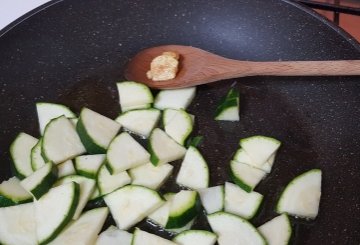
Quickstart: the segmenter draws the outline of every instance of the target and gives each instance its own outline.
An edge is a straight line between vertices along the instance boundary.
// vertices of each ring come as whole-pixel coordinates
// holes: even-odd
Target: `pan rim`
[[[281,1],[294,7],[308,14],[325,25],[329,27],[336,33],[345,39],[349,43],[360,53],[360,42],[339,26],[329,20],[325,17],[321,15],[314,10],[302,4],[295,2],[292,0],[281,0]],[[52,0],[39,6],[10,23],[1,30],[0,31],[0,38],[1,38],[17,26],[25,22],[30,18],[35,15],[59,3],[66,2],[66,0]]]

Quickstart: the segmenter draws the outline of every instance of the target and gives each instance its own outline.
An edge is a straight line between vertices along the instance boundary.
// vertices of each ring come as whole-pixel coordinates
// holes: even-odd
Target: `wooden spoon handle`
[[[320,76],[325,75],[325,76],[348,75],[360,75],[360,60],[340,60],[336,61],[294,61],[272,62],[248,62],[249,68],[248,72],[250,76],[259,75],[282,76]]]

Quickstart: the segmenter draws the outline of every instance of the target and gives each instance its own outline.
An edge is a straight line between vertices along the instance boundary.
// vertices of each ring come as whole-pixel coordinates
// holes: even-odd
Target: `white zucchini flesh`
[[[240,148],[239,148],[235,154],[233,160],[237,162],[243,163],[248,165],[262,170],[266,172],[266,173],[270,173],[275,159],[276,153],[276,152],[273,153],[265,163],[260,166],[255,164],[249,156],[245,151],[244,149]]]
[[[103,164],[98,173],[97,180],[97,184],[101,195],[105,195],[112,192],[117,189],[131,183],[131,179],[127,172],[128,171],[124,171],[116,174],[111,174],[105,165],[104,166]]]
[[[292,231],[290,220],[286,214],[282,214],[265,223],[259,227],[257,228],[266,240],[268,244],[269,245],[285,245],[289,244],[289,241],[291,237]]]
[[[76,172],[80,175],[82,175],[89,178],[96,178],[99,170],[103,163],[104,163],[106,155],[104,154],[97,154],[95,155],[85,155],[79,156],[75,158],[75,164]]]
[[[19,178],[24,178],[32,174],[33,170],[31,164],[31,156],[30,158],[32,148],[36,145],[38,140],[32,136],[22,132],[22,133],[18,134],[18,135],[11,145],[10,148],[10,152],[11,156],[14,166],[16,172]]]
[[[40,130],[40,134],[43,135],[45,128],[50,121],[55,118],[57,118],[61,116],[66,116],[64,117],[71,118],[76,117],[76,115],[67,107],[63,105],[59,104],[40,102],[35,104],[37,105],[36,106],[39,124]]]
[[[95,188],[92,194],[89,199],[90,200],[94,200],[102,196],[101,195],[101,194],[98,187],[95,187]]]
[[[143,109],[128,111],[122,114],[118,117],[115,120],[119,123],[125,128],[129,131],[144,137],[147,138],[155,127],[159,120],[161,113],[158,109],[151,108],[149,109]]]
[[[240,145],[245,151],[249,156],[255,166],[261,168],[278,149],[280,147],[281,143],[281,142],[273,138],[268,137],[264,136],[254,136],[243,139],[240,140]]]
[[[285,189],[282,193],[277,204],[276,209],[277,213],[286,213],[290,215],[307,218],[313,219],[318,215],[321,193],[321,189],[322,173],[320,169],[312,169],[300,175],[295,178],[287,185]]]
[[[96,241],[95,245],[131,245],[133,237],[134,236],[130,233],[126,231],[121,230],[116,227],[111,225],[104,231],[99,235]]]
[[[131,176],[132,182],[130,182],[134,185],[139,185],[147,187],[151,189],[158,189],[167,179],[170,175],[174,167],[171,165],[166,163],[159,166],[155,166],[151,163],[150,162],[148,163],[129,170],[129,175]]]
[[[218,212],[213,214],[208,215],[207,218],[213,232],[217,234],[218,240],[219,245],[265,245],[267,244],[265,240],[257,230],[249,222],[242,218],[238,216],[224,212]]]
[[[133,237],[132,245],[173,245],[177,245],[177,244],[171,241],[165,239],[156,235],[143,231],[136,227]]]
[[[97,238],[98,234],[101,230],[106,219],[108,215],[109,211],[107,207],[102,207],[100,208],[96,208],[88,211],[82,214],[79,218],[68,225],[51,243],[51,245],[62,245],[66,244],[70,245],[74,244],[79,245],[93,245]]]
[[[186,153],[186,149],[175,141],[168,135],[162,130],[156,127],[152,132],[149,138],[149,150],[151,154],[151,161],[155,166],[181,159]]]
[[[143,109],[147,109],[151,108],[151,105],[153,104],[149,103],[148,104],[144,104],[132,106],[125,106],[121,107],[122,114],[123,113],[124,113],[128,111],[135,110]]]
[[[45,165],[45,163],[46,163],[41,154],[41,139],[39,139],[36,145],[32,148],[31,153],[31,164],[33,171],[35,171]]]
[[[163,121],[165,132],[171,137],[178,143],[182,145],[184,145],[185,140],[186,140],[191,133],[193,129],[193,122],[194,122],[191,116],[185,110],[165,109],[163,113]]]
[[[46,244],[53,240],[65,227],[71,220],[75,212],[78,203],[79,197],[79,184],[72,182],[51,189],[35,203],[35,207],[36,233],[39,244]]]
[[[24,202],[29,201],[33,198],[32,197],[28,191],[27,191],[21,186],[20,181],[17,177],[13,177],[3,182],[0,185],[0,207],[12,205]]]
[[[220,211],[222,211],[224,207],[224,199],[225,197],[224,186],[222,185],[218,186],[216,186],[197,190],[199,194],[201,201],[202,205],[207,213],[208,214],[214,213]]]
[[[89,201],[91,196],[95,189],[96,181],[92,179],[83,176],[77,175],[72,175],[61,178],[57,183],[55,183],[56,186],[74,182],[78,184],[80,189],[79,200],[76,210],[73,216],[74,221],[75,220],[79,218],[83,209],[88,201]]]
[[[73,162],[72,160],[68,160],[64,162],[57,165],[58,171],[58,178],[64,177],[69,175],[73,175],[76,174],[76,171],[74,167]]]
[[[135,109],[145,108],[149,104],[153,103],[153,96],[150,90],[146,85],[139,83],[138,83],[131,81],[124,81],[126,82],[121,82],[117,83],[117,87],[119,96],[119,100],[122,112],[123,112],[127,110],[137,108]]]
[[[261,180],[265,178],[266,174],[266,172],[262,170],[240,162],[234,161],[232,160],[230,164],[231,175],[234,182],[243,189],[248,192],[251,192],[258,184]]]
[[[225,109],[217,116],[216,116],[215,120],[228,121],[238,121],[240,120],[239,111],[239,106],[234,106]]]
[[[148,163],[150,160],[150,154],[132,137],[127,133],[123,132],[114,139],[111,143],[108,149],[106,158],[108,159],[106,163],[109,170],[112,174],[120,173],[120,172]]]
[[[148,218],[151,221],[149,222],[153,222],[158,225],[159,225],[164,228],[165,228],[166,225],[169,217],[170,212],[171,202],[172,201],[175,194],[176,193],[168,193],[164,195],[164,197],[166,201],[165,203],[149,215]]]
[[[10,207],[0,208],[0,244],[15,245],[32,245],[37,244],[36,230],[35,215],[35,210],[34,203],[28,203]]]
[[[69,118],[69,119],[74,126],[75,128],[77,124],[79,119],[77,118]]]
[[[37,199],[38,199],[43,195],[50,189],[57,179],[57,167],[52,164],[54,163],[49,162],[29,176],[21,181],[20,183],[22,187],[30,193]]]
[[[177,89],[169,90],[163,90],[158,93],[155,99],[154,106],[154,107],[158,109],[163,110],[167,108],[176,109],[186,109],[190,104],[195,96],[196,92],[196,87],[190,87],[188,88]]]
[[[121,125],[115,121],[96,112],[87,108],[83,108],[80,114],[80,117],[76,127],[78,133],[80,137],[83,144],[89,153],[96,154],[104,153],[108,147],[111,141],[116,135],[120,129]]]
[[[249,193],[245,191],[238,186],[229,182],[225,182],[225,198],[224,209],[226,212],[238,215],[246,219],[251,219],[257,212],[263,199],[263,195],[259,193],[255,192],[251,192]]]
[[[189,230],[182,232],[174,237],[173,241],[180,245],[213,245],[215,244],[217,239],[217,235],[211,232],[203,230]]]
[[[69,119],[68,120],[65,116],[61,116],[50,121],[46,127],[44,133],[42,141],[42,155],[46,161],[51,161],[57,164],[61,163],[65,161],[73,158],[86,152],[86,151],[75,129]]]
[[[187,151],[176,179],[176,183],[183,186],[196,190],[206,188],[209,186],[209,182],[210,176],[209,169],[207,164],[200,152],[194,147],[190,146]]]
[[[123,230],[127,230],[150,214],[164,203],[164,201],[159,194],[155,191],[145,187],[133,185],[128,185],[117,190],[109,194],[104,197],[105,202],[110,209],[110,211],[118,227]]]

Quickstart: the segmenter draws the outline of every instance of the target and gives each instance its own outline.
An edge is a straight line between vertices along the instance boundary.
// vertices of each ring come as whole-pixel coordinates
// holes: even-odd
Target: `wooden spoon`
[[[188,87],[226,79],[241,77],[262,75],[271,76],[315,76],[360,75],[360,60],[315,61],[290,61],[264,62],[242,61],[225,58],[191,46],[171,45],[165,45],[146,49],[140,52],[128,63],[125,73],[125,77],[129,80],[141,82],[153,88],[166,89],[170,89]],[[179,71],[174,79],[163,81],[154,81],[147,78],[146,73],[150,68],[150,63],[155,57],[160,55],[166,51],[172,51],[180,54]]]

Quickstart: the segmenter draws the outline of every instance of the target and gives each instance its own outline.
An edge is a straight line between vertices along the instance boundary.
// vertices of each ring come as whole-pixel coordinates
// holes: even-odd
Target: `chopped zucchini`
[[[268,243],[268,245],[288,245],[291,237],[292,231],[290,220],[286,214],[282,214],[282,215],[276,217],[257,228],[259,231],[264,237]]]
[[[80,138],[88,153],[93,154],[100,154],[105,153],[111,141],[116,135],[120,129],[120,124],[115,121],[87,108],[83,108],[80,114],[79,120],[76,126],[76,129],[80,137]]]
[[[233,160],[230,164],[231,174],[231,176],[234,182],[245,191],[250,192],[254,189],[261,180],[266,176],[266,172],[260,169],[251,166],[244,163],[238,162]]]
[[[73,158],[86,152],[86,151],[75,129],[69,119],[64,116],[59,117],[51,120],[46,127],[44,133],[42,141],[42,155],[45,161],[51,161],[57,164],[61,163],[65,161]]]
[[[320,169],[312,169],[300,175],[295,178],[287,185],[285,189],[282,193],[276,206],[276,210],[279,214],[284,213],[295,216],[313,219],[317,216],[318,213],[321,194],[321,189],[322,173]]]
[[[232,121],[239,121],[240,117],[239,118],[240,102],[239,98],[240,96],[238,91],[237,91],[233,88],[231,88],[225,97],[221,99],[221,100],[215,112],[215,120]]]
[[[32,174],[33,170],[31,164],[31,152],[32,148],[36,145],[38,140],[30,135],[27,134],[22,132],[23,133],[19,133],[13,142],[10,147],[10,153],[14,168],[16,174],[19,179],[22,179]]]
[[[63,105],[59,104],[42,102],[38,102],[40,103],[36,103],[36,107],[37,111],[40,130],[40,134],[43,135],[45,128],[50,121],[55,118],[57,118],[61,116],[64,116],[68,118],[73,118],[77,116],[67,107]]]
[[[177,89],[167,90],[163,90],[158,93],[155,99],[154,106],[154,107],[158,109],[163,110],[167,108],[176,109],[186,109],[190,104],[195,96],[196,92],[196,87],[190,87],[188,88]]]
[[[201,201],[202,204],[208,215],[209,214],[213,213],[224,210],[224,202],[225,194],[224,187],[225,186],[221,185],[220,186],[216,186],[203,189],[199,189],[198,191]]]
[[[97,180],[98,187],[100,192],[100,195],[105,195],[114,191],[118,189],[119,188],[131,183],[131,179],[127,172],[125,171],[115,174],[111,174],[107,168],[106,165],[102,165],[98,173]]]
[[[149,109],[143,109],[128,111],[122,114],[118,117],[115,120],[119,123],[125,128],[129,131],[144,137],[147,138],[155,127],[160,117],[161,113],[158,109],[151,108]]]
[[[196,190],[200,189],[207,188],[209,184],[210,175],[208,166],[206,162],[200,152],[194,147],[190,146],[187,151],[176,179],[176,183],[183,186]]]
[[[165,109],[163,115],[163,123],[165,130],[166,133],[171,137],[178,143],[182,145],[184,145],[185,140],[186,140],[191,133],[193,129],[193,122],[194,122],[191,116],[184,110],[169,109]]]
[[[75,158],[75,164],[76,172],[80,175],[90,178],[96,179],[97,177],[98,172],[105,160],[105,154],[98,154],[96,155],[85,155],[79,156]]]
[[[242,218],[249,219],[253,218],[259,209],[263,199],[263,195],[259,193],[255,192],[251,192],[249,193],[245,191],[236,185],[228,182],[225,182],[225,197],[224,210],[229,213],[235,214],[241,216]]]
[[[152,132],[149,138],[149,145],[148,145],[151,156],[150,160],[155,166],[163,164],[169,162],[181,159],[186,153],[186,149],[175,141],[162,130],[156,127]]]
[[[125,170],[139,166],[148,163],[150,160],[150,154],[132,137],[127,133],[123,132],[114,139],[111,143],[108,149],[106,157],[106,165],[109,170],[111,174],[119,173]]]
[[[120,104],[122,112],[128,111],[128,110],[148,108],[149,104],[153,103],[153,96],[150,90],[146,85],[139,83],[131,81],[123,81],[125,82],[121,82],[117,83],[117,87],[119,96]]]
[[[32,196],[21,186],[20,181],[17,177],[13,177],[3,182],[0,185],[0,207],[6,207],[15,205],[32,201]]]
[[[117,225],[120,229],[127,230],[150,214],[164,203],[164,201],[159,194],[155,191],[145,187],[133,185],[128,185],[117,190],[109,194],[104,197],[105,202],[110,209],[110,211]]]
[[[147,187],[153,189],[158,189],[167,179],[170,175],[173,169],[173,166],[169,164],[164,164],[159,166],[155,166],[151,163],[150,162],[148,163],[129,170],[129,174],[131,177],[133,186],[134,185],[139,185]]]

